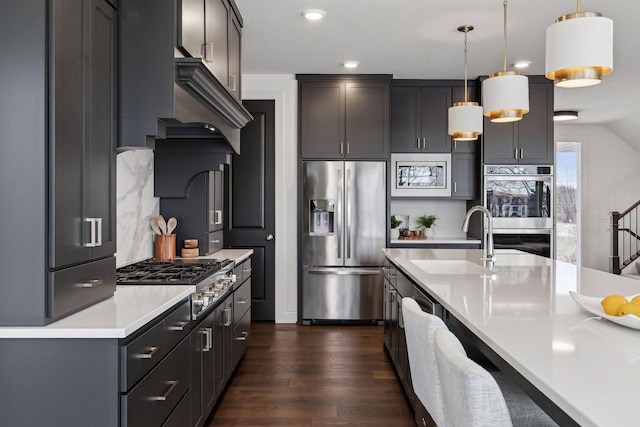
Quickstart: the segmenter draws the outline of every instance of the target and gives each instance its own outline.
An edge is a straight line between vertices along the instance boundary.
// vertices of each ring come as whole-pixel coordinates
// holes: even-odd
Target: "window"
[[[573,264],[580,265],[580,186],[580,142],[556,142],[556,174],[555,178],[556,196],[556,243],[555,256],[557,260],[568,262]]]

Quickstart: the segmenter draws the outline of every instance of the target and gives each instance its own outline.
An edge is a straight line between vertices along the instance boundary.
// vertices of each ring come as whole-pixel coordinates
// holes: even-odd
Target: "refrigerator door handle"
[[[346,232],[345,236],[346,244],[346,258],[349,259],[351,258],[351,228],[352,220],[351,216],[352,212],[351,206],[352,202],[350,198],[351,196],[351,175],[352,171],[350,168],[346,168],[346,175],[345,186],[346,190],[345,201],[345,209],[346,211],[345,216]]]
[[[343,193],[343,172],[341,168],[337,168],[337,182],[338,186],[337,205],[337,219],[338,217],[337,226],[337,258],[340,259],[342,258],[342,237],[343,211],[342,213],[344,196]]]
[[[355,268],[351,269],[322,268],[312,268],[307,271],[311,274],[321,274],[330,275],[328,274],[337,275],[375,275],[380,274],[380,269],[359,269]]]

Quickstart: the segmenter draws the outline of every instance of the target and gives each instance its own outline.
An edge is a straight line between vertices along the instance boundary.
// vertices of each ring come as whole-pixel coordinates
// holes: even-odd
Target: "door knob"
[[[274,238],[275,237],[271,234],[269,234],[266,236],[266,240],[269,241],[273,240]]]

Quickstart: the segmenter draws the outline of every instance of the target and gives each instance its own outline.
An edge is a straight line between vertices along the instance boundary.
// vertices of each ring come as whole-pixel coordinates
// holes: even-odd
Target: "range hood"
[[[211,142],[211,150],[223,153],[240,153],[240,129],[253,119],[251,115],[242,105],[213,75],[200,58],[181,57],[175,46],[175,12],[174,7],[146,7],[142,15],[138,2],[120,2],[119,7],[119,18],[118,97],[119,134],[118,139],[119,150],[142,148],[155,149],[156,140],[173,141],[189,150],[189,142],[195,140]]]

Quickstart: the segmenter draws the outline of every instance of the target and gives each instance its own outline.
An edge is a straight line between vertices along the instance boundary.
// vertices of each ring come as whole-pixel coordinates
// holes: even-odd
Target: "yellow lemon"
[[[618,309],[624,304],[630,303],[624,296],[612,294],[605,297],[601,302],[604,312],[609,315],[618,316]]]
[[[635,296],[631,299],[631,301],[629,302],[636,304],[640,304],[640,294]]]
[[[617,315],[620,316],[624,316],[629,314],[633,314],[637,316],[640,316],[640,304],[632,303],[627,303],[619,307]]]

